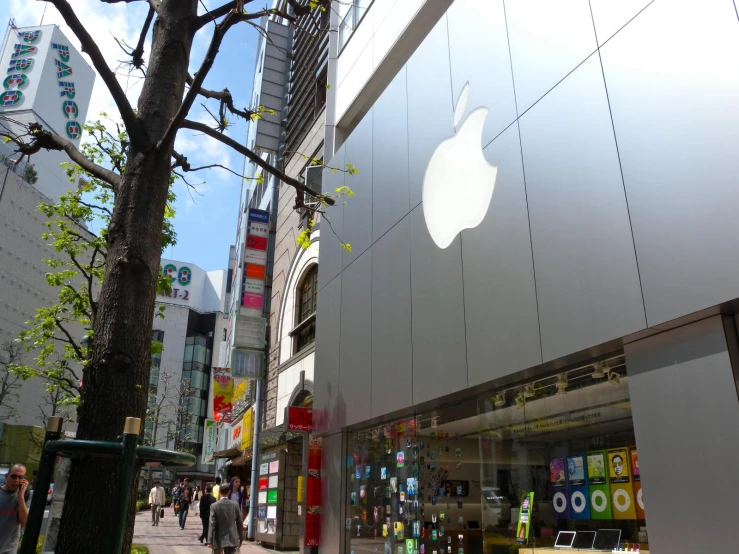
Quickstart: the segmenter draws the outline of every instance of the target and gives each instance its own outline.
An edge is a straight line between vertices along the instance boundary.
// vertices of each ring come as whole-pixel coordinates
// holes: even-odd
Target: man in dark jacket
[[[200,517],[202,521],[203,531],[199,539],[201,543],[208,538],[208,529],[211,505],[217,501],[212,495],[213,486],[207,485],[205,494],[200,501]]]

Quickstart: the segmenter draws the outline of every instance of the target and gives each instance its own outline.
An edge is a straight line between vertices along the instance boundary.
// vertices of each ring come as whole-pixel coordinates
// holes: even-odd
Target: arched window
[[[295,340],[295,354],[315,342],[315,318],[317,306],[317,287],[318,265],[313,265],[306,272],[298,287],[297,318],[297,326],[292,333]]]

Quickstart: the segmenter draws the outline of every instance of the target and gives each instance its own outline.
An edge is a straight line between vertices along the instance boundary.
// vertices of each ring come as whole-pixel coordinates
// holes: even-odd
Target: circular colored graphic
[[[572,494],[571,501],[573,509],[577,513],[582,513],[586,507],[586,499],[581,491],[577,491]]]
[[[639,489],[638,493],[637,494],[637,501],[639,505],[642,510],[645,510],[643,499],[643,489]]]
[[[63,113],[67,119],[74,119],[78,116],[79,112],[76,102],[69,100],[62,102]]]
[[[71,121],[66,124],[66,132],[69,138],[76,139],[80,137],[81,133],[81,129],[79,125],[76,121]]]
[[[613,494],[613,504],[616,509],[621,512],[625,512],[629,509],[630,505],[630,498],[628,494],[622,489],[616,489]]]
[[[3,85],[6,90],[10,90],[24,88],[28,83],[28,79],[26,75],[20,74],[13,74],[6,77],[3,82]]]
[[[605,511],[608,505],[608,501],[607,497],[603,491],[599,490],[594,490],[591,495],[591,504],[594,510],[600,513]]]
[[[23,93],[19,91],[5,91],[0,99],[0,105],[5,107],[14,106],[22,102],[23,98]]]
[[[178,281],[181,285],[185,286],[189,284],[191,280],[191,272],[190,268],[186,267],[180,267],[178,275]]]
[[[167,264],[167,265],[163,267],[163,274],[165,278],[169,278],[170,282],[172,282],[176,279],[175,274],[176,276],[177,269],[174,265],[170,264]]]
[[[565,495],[561,492],[557,492],[553,497],[553,507],[557,513],[563,513],[567,508],[567,500]]]

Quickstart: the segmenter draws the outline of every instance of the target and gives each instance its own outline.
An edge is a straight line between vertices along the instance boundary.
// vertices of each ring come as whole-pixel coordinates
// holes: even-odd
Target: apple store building
[[[739,19],[732,0],[414,0],[402,15],[398,3],[374,0],[354,24],[354,34],[331,36],[326,161],[333,168],[357,167],[359,173],[325,170],[323,191],[352,191],[325,211],[333,230],[321,236],[314,392],[314,434],[321,446],[320,505],[308,512],[320,516],[318,552],[356,554],[521,554],[575,550],[684,554],[739,551],[735,529],[739,505],[727,500],[739,490],[739,346],[737,316],[739,309]],[[404,25],[390,25],[391,18],[407,17]],[[384,55],[382,43],[396,36]]]

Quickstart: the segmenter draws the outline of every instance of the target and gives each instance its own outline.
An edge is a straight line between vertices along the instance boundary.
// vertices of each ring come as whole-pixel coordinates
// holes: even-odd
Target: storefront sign
[[[233,448],[235,447],[240,449],[241,447],[242,430],[243,422],[240,422],[232,427],[228,448]]]
[[[246,238],[246,247],[251,249],[258,250],[267,251],[268,239],[265,237],[249,234]]]
[[[319,546],[320,542],[320,526],[321,482],[321,455],[322,439],[319,437],[311,437],[309,444],[306,507],[305,546],[312,547]]]
[[[266,506],[259,506],[257,512],[257,518],[261,519],[266,518],[267,514],[267,510]]]
[[[534,499],[534,492],[528,492],[523,495],[519,515],[516,537],[516,541],[523,544],[527,544],[529,535],[530,527],[532,522],[532,518]]]
[[[266,265],[267,259],[267,252],[264,250],[259,250],[248,248],[246,248],[244,254],[244,259],[247,264],[253,264]]]
[[[248,221],[253,222],[267,224],[269,223],[269,215],[270,215],[268,211],[255,209],[250,208],[248,212]]]
[[[216,427],[214,419],[206,419],[204,425],[204,436],[203,443],[202,464],[210,464],[214,462],[213,456],[216,446]]]
[[[277,502],[278,491],[276,490],[269,490],[267,496],[267,503],[270,504],[276,504]]]
[[[309,432],[313,430],[312,419],[313,410],[311,408],[291,407],[288,410],[288,431],[304,431]]]
[[[261,490],[266,490],[268,487],[268,478],[264,477],[260,477],[258,483],[258,489]]]

